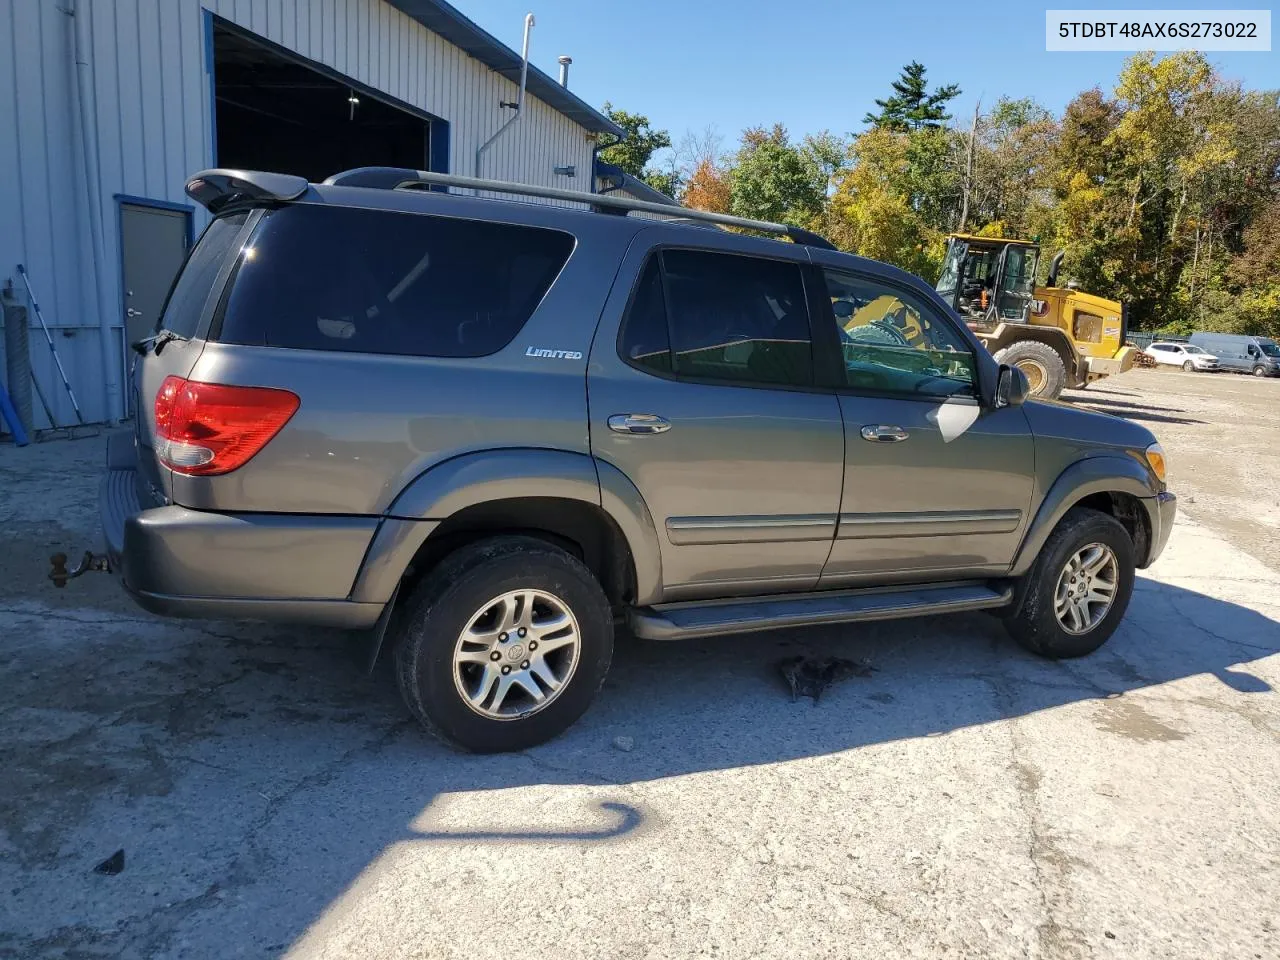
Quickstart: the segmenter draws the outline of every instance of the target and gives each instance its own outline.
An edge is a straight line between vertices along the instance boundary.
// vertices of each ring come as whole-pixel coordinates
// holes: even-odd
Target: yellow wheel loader
[[[1062,252],[1051,258],[1045,287],[1035,285],[1040,249],[1036,242],[953,234],[948,239],[947,254],[936,290],[954,308],[998,361],[1019,367],[1029,379],[1032,396],[1055,400],[1065,388],[1082,388],[1094,380],[1126,371],[1135,363],[1136,349],[1124,346],[1127,333],[1127,309],[1121,303],[1082,292],[1071,286],[1057,287]]]

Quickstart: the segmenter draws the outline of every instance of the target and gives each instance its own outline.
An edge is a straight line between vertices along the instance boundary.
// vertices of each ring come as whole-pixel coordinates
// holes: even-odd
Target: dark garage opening
[[[429,169],[431,123],[427,119],[372,96],[365,88],[353,87],[282,52],[273,45],[253,39],[215,19],[213,27],[216,162],[218,166],[293,173],[317,182],[339,171],[368,164]]]

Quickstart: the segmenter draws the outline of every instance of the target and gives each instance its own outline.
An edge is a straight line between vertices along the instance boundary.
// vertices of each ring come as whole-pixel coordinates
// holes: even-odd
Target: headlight
[[[1160,443],[1153,443],[1144,450],[1145,460],[1161,483],[1166,483],[1166,455]]]

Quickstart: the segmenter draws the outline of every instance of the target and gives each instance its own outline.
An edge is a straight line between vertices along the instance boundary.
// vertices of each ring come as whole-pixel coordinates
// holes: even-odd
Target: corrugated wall
[[[105,244],[105,295],[115,329],[114,359],[123,357],[117,193],[183,203],[186,176],[213,163],[204,9],[380,91],[450,122],[451,171],[472,176],[476,150],[510,115],[497,102],[516,100],[516,85],[380,0],[78,0],[91,25],[97,158]],[[81,162],[73,56],[73,25],[67,0],[0,0],[0,285],[10,275],[20,290],[15,264],[26,264],[87,420],[107,420],[83,173]],[[524,119],[488,152],[480,175],[590,191],[593,150],[584,128],[530,95]],[[33,366],[61,424],[74,418],[38,329],[33,330]],[[575,165],[577,178],[554,175],[554,166]],[[205,219],[196,211],[196,230]]]

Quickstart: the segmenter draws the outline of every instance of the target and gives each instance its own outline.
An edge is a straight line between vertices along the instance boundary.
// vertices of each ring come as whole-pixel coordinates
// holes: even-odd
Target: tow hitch
[[[110,572],[111,568],[108,556],[104,554],[96,554],[91,551],[86,550],[79,564],[71,570],[66,569],[67,557],[64,553],[51,554],[50,561],[52,568],[48,576],[57,588],[64,588],[68,580],[76,578],[85,573],[93,571]]]

